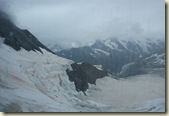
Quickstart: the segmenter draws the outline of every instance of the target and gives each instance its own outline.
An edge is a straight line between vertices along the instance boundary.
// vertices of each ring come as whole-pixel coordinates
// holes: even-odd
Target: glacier
[[[0,111],[5,112],[11,111],[14,112],[165,112],[165,78],[158,75],[149,74],[133,76],[126,79],[115,79],[111,77],[105,77],[97,80],[95,85],[89,83],[89,88],[86,92],[86,96],[81,92],[77,92],[73,82],[70,82],[65,70],[68,69],[72,70],[70,65],[73,61],[60,57],[49,52],[44,49],[40,48],[43,53],[36,51],[27,51],[23,49],[17,51],[7,45],[3,44],[3,38],[0,38],[2,40],[0,44]],[[14,106],[19,106],[19,109],[18,109]]]

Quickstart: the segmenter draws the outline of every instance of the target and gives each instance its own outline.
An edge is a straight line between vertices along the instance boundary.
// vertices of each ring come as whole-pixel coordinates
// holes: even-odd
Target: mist
[[[0,0],[0,8],[9,14],[12,18],[16,25],[23,29],[27,29],[37,37],[41,42],[45,44],[52,43],[56,43],[67,47],[71,47],[72,42],[79,42],[82,46],[93,42],[98,39],[105,39],[111,37],[115,37],[119,39],[144,39],[148,38],[153,39],[165,39],[165,1],[159,0],[91,0],[47,0],[49,1],[43,0],[39,1],[31,0]]]

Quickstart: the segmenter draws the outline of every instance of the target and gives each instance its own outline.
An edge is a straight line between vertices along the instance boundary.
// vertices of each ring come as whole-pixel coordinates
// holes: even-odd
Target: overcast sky
[[[41,42],[46,43],[57,43],[67,45],[71,44],[71,42],[79,42],[86,43],[91,42],[97,39],[105,39],[111,37],[124,38],[128,39],[131,38],[136,39],[151,38],[156,39],[154,38],[164,39],[165,33],[165,4],[164,0],[0,0],[0,6],[4,8],[7,12],[11,14],[15,22],[20,28],[27,29],[37,37]]]

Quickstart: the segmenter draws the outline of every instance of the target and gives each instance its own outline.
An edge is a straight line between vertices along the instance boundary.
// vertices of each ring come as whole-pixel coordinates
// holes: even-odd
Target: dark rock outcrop
[[[4,42],[5,44],[10,46],[16,50],[18,51],[19,50],[22,48],[23,48],[28,51],[34,50],[32,51],[38,51],[42,53],[42,52],[40,48],[40,47],[47,50],[48,51],[53,53],[52,51],[45,46],[32,34],[27,30],[23,30],[19,28],[12,22],[7,14],[1,11],[0,12],[0,37],[1,37],[5,38]]]
[[[105,71],[99,70],[93,66],[85,62],[84,62],[80,64],[76,64],[78,63],[71,64],[71,66],[73,70],[71,72],[68,68],[66,71],[69,77],[69,79],[70,81],[75,83],[75,86],[77,91],[83,91],[83,92],[87,90],[88,88],[88,83],[92,84],[96,84],[96,79],[101,78],[108,75],[109,74]]]

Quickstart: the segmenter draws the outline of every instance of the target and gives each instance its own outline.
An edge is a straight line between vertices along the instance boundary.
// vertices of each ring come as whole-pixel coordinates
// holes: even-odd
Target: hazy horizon
[[[165,1],[157,0],[95,0],[70,0],[61,0],[63,1],[55,0],[43,0],[39,1],[31,0],[0,0],[0,7],[11,16],[16,25],[23,29],[28,29],[32,33],[43,43],[55,43],[69,47],[71,46],[72,42],[80,42],[81,44],[85,44],[93,42],[97,39],[105,39],[111,37],[121,38],[126,39],[143,39],[147,38],[158,39],[164,39],[165,35]]]

